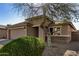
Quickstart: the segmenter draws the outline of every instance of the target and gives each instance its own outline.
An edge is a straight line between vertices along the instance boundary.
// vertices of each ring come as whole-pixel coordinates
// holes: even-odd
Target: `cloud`
[[[74,23],[76,22],[73,22],[73,23],[77,30],[79,30],[79,22]]]

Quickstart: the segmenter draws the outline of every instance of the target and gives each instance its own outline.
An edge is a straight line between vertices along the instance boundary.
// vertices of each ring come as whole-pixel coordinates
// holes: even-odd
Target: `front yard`
[[[73,41],[75,42],[71,42],[67,44],[63,43],[59,43],[53,42],[51,47],[46,47],[44,51],[43,56],[65,56],[63,55],[67,52],[65,51],[69,51],[68,54],[70,54],[73,50],[74,52],[71,54],[75,56],[75,55],[79,56],[79,41]],[[73,53],[75,52],[76,54]]]
[[[73,41],[75,42],[71,42],[67,44],[65,43],[59,43],[53,42],[51,48],[47,47],[45,49],[43,53],[43,56],[63,56],[64,55],[66,51],[70,51],[71,49],[71,51],[75,51],[79,57],[79,41]],[[0,41],[0,48],[1,48],[6,44],[12,40],[2,40],[4,41]],[[68,52],[68,53],[69,53],[70,52]],[[72,53],[72,55],[73,55],[73,54]]]

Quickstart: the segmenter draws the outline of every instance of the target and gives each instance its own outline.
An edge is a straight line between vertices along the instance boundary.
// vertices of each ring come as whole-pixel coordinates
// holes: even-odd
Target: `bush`
[[[4,46],[0,51],[0,55],[14,56],[38,56],[42,55],[42,53],[44,49],[44,47],[45,45],[43,40],[35,37],[26,36],[28,37],[23,37],[17,38],[17,39],[12,41]]]

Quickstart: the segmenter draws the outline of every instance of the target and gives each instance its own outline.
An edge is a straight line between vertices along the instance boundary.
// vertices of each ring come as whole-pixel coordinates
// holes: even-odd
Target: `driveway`
[[[0,39],[0,45],[4,45],[13,40],[4,39]]]
[[[4,47],[3,46],[13,40],[4,39],[0,39],[0,48]]]

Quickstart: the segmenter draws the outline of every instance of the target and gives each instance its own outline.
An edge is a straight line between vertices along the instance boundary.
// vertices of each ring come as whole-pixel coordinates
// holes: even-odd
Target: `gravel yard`
[[[52,43],[52,46],[51,47],[46,47],[43,53],[43,56],[64,56],[64,54],[66,53],[67,50],[67,55],[69,56],[68,54],[72,53],[72,55],[70,55],[70,56],[73,56],[73,55],[76,56],[74,55],[74,52],[76,53],[77,56],[79,55],[79,41],[74,41],[74,42],[71,42],[67,44],[64,44],[64,43]],[[75,51],[73,52],[73,51]],[[73,52],[73,53],[72,52]]]

